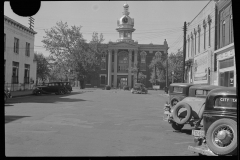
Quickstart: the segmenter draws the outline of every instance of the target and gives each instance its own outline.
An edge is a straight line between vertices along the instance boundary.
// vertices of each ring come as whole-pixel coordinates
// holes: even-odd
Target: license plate
[[[198,137],[204,137],[204,135],[205,135],[203,130],[192,130],[192,135]]]

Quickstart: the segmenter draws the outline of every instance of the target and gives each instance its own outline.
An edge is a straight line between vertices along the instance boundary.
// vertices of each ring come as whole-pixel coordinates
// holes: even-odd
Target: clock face
[[[122,19],[123,23],[127,23],[128,22],[128,18],[126,17],[125,17]]]

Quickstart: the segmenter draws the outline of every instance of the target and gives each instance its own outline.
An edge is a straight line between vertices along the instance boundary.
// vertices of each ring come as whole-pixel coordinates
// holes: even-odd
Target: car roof
[[[225,88],[220,88],[214,89],[208,93],[210,94],[208,95],[213,95],[211,96],[218,95],[225,95],[223,96],[228,95],[236,95],[237,94],[236,91],[236,87],[223,87]]]
[[[195,84],[189,83],[173,83],[169,85],[174,87],[175,86],[187,87],[188,86],[193,86]]]
[[[209,85],[194,85],[189,88],[190,90],[193,89],[199,89],[210,90],[218,88],[226,88],[223,86]]]

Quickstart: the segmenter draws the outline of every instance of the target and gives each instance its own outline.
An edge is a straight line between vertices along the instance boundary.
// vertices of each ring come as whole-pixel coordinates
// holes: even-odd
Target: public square
[[[75,88],[71,94],[59,95],[54,95],[28,96],[9,99],[5,106],[5,155],[8,156],[105,156],[186,156],[197,155],[187,150],[188,145],[193,145],[193,139],[190,126],[186,125],[181,132],[174,131],[168,123],[163,120],[163,107],[168,97],[162,90],[158,91],[150,90],[148,94],[133,94],[129,91],[120,90],[80,89]]]

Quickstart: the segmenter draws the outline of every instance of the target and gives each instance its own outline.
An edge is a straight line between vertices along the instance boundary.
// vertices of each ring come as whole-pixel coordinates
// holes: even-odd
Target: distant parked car
[[[135,83],[133,89],[132,87],[131,91],[134,95],[134,93],[138,93],[143,94],[143,93],[147,94],[148,92],[148,91],[144,84],[140,83]]]
[[[210,91],[206,99],[205,109],[203,112],[203,127],[199,130],[192,130],[192,134],[194,137],[195,146],[188,146],[188,150],[192,151],[201,155],[237,155],[238,145],[238,136],[237,131],[238,133],[237,124],[237,96],[236,87],[226,87],[224,88],[214,89]]]
[[[55,93],[56,95],[60,95],[68,93],[72,90],[71,87],[68,86],[66,82],[49,82],[51,83],[46,83],[46,84],[41,86],[37,86],[33,91],[33,94],[38,95],[44,94],[48,94]]]

